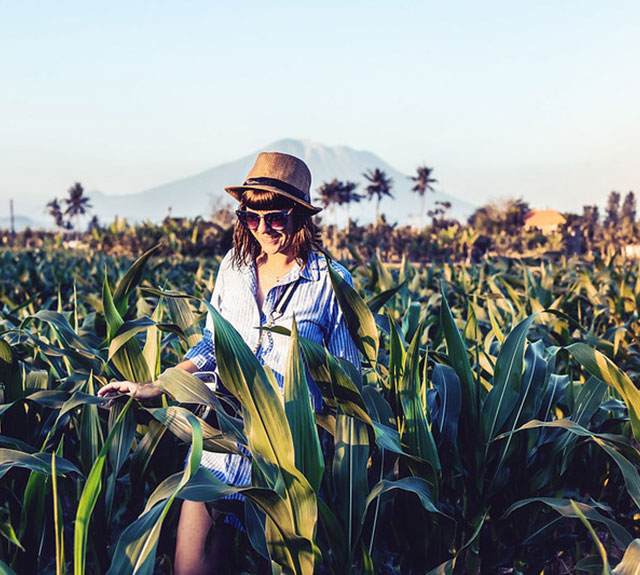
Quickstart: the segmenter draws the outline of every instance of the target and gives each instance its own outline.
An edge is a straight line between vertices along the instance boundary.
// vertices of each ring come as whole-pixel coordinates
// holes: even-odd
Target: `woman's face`
[[[283,254],[288,255],[291,248],[291,243],[294,233],[294,220],[293,209],[289,210],[260,210],[249,208],[245,208],[249,218],[254,220],[259,216],[259,226],[255,229],[250,229],[253,236],[259,244],[263,253],[269,256],[277,254]]]

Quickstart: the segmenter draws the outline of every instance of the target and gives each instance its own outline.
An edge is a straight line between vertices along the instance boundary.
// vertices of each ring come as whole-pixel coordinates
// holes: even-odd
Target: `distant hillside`
[[[17,232],[21,231],[26,228],[37,229],[49,228],[51,225],[45,221],[38,220],[34,220],[25,216],[16,215],[14,220],[15,230]],[[11,220],[7,217],[0,217],[0,229],[6,230],[10,230],[11,226]]]
[[[225,186],[241,183],[252,166],[258,151],[237,160],[215,167],[201,173],[134,194],[123,196],[109,196],[96,191],[90,193],[93,209],[103,223],[110,221],[117,215],[132,221],[158,221],[164,218],[170,207],[173,217],[194,217],[200,215],[207,218],[215,206],[234,202],[224,191]],[[380,208],[390,222],[402,224],[419,222],[419,197],[410,190],[413,184],[406,175],[395,169],[373,153],[354,150],[346,146],[330,147],[304,140],[284,139],[266,146],[260,150],[285,152],[304,159],[310,167],[313,175],[313,191],[325,181],[335,178],[360,183],[359,190],[363,191],[366,181],[362,175],[365,170],[379,168],[393,179],[394,199],[386,198],[381,201]],[[430,209],[436,200],[450,201],[452,205],[449,215],[464,220],[476,207],[469,202],[439,192],[427,194],[425,211]],[[364,200],[350,208],[352,218],[362,223],[372,222],[375,216],[375,203]],[[346,220],[346,208],[336,209],[336,218],[342,225]],[[327,220],[332,223],[334,216],[328,214]]]

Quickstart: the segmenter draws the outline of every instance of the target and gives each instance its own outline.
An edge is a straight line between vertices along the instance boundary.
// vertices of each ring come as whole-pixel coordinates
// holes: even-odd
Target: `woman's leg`
[[[178,526],[174,568],[174,575],[222,575],[227,573],[226,565],[233,547],[233,541],[234,529],[227,525],[223,525],[210,539],[210,546],[205,550],[208,534],[213,522],[204,503],[186,500],[183,502]]]

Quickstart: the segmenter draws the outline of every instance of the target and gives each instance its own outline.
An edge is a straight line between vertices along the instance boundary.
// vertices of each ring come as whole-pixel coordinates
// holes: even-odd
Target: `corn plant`
[[[92,274],[74,275],[77,258],[32,253],[29,259],[0,254],[23,287],[3,290],[0,335],[0,572],[169,573],[180,499],[193,499],[242,517],[248,544],[238,540],[239,553],[253,552],[270,560],[273,573],[495,573],[500,568],[539,573],[559,552],[581,566],[618,564],[613,573],[629,569],[638,543],[640,397],[634,382],[640,372],[637,322],[640,282],[637,266],[621,270],[610,260],[588,271],[576,260],[561,267],[502,260],[472,268],[446,264],[439,268],[403,263],[395,270],[375,257],[353,269],[357,290],[332,273],[332,281],[351,334],[362,355],[362,372],[291,330],[273,327],[291,338],[283,396],[270,370],[261,366],[234,329],[206,303],[213,284],[213,271],[201,262],[160,259],[151,250],[134,263],[82,255]],[[197,339],[207,310],[213,316],[219,373],[234,400],[210,390],[198,377],[170,368]],[[251,486],[225,485],[199,465],[201,449],[251,455],[253,471]],[[121,378],[142,382],[154,381],[166,394],[155,406],[120,401],[108,410],[95,394],[97,387]],[[324,396],[325,411],[313,414],[306,388],[311,377]],[[217,415],[213,425],[195,417],[185,406],[206,405]],[[236,492],[245,496],[241,502],[225,499]]]

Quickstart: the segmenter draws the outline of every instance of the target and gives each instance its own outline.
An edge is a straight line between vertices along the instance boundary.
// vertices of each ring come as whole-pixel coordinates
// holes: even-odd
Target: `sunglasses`
[[[273,211],[261,215],[255,212],[243,210],[236,210],[236,214],[242,226],[250,230],[254,230],[258,229],[261,219],[264,219],[265,225],[269,228],[275,231],[283,231],[287,226],[289,216],[292,212],[293,208],[287,210]]]

